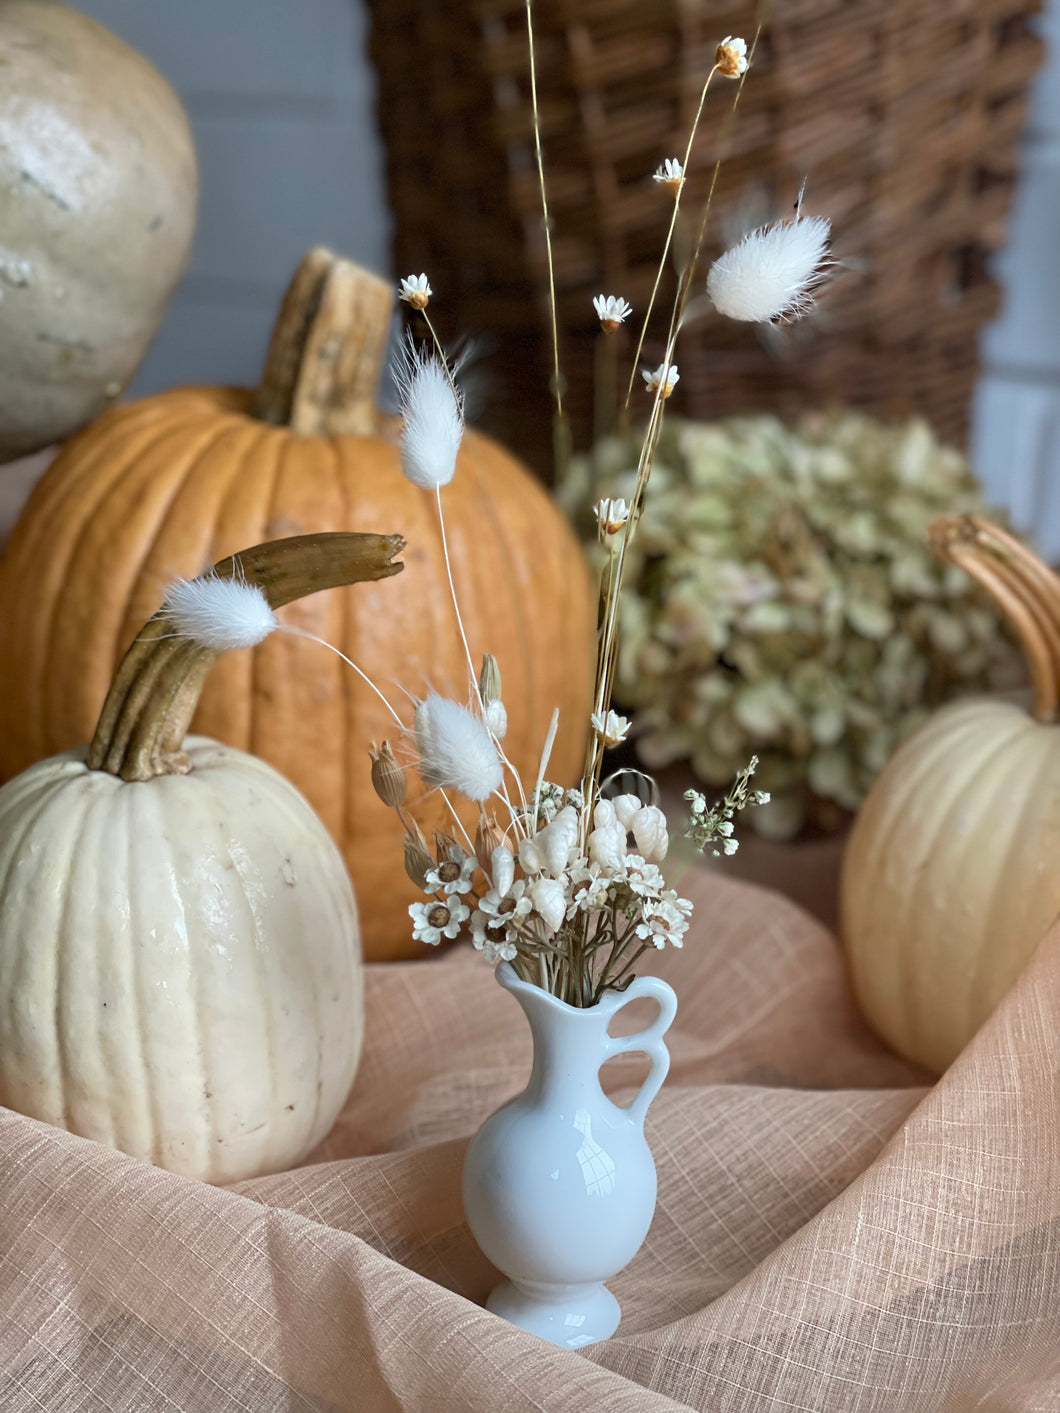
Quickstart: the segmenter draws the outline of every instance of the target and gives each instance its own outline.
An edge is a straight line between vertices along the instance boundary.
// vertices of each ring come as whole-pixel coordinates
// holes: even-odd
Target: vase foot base
[[[609,1338],[617,1329],[621,1315],[620,1305],[614,1295],[601,1283],[578,1285],[554,1285],[539,1283],[505,1281],[493,1289],[486,1303],[487,1309],[510,1322],[559,1346],[574,1349]]]

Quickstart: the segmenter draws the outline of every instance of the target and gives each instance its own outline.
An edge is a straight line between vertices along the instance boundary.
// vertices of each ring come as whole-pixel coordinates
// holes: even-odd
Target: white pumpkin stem
[[[928,531],[935,554],[961,568],[990,595],[1019,637],[1031,675],[1034,695],[1033,714],[1041,722],[1054,721],[1060,702],[1060,580],[1031,550],[1007,531],[976,516],[958,516],[937,520]]]
[[[207,676],[220,652],[173,633],[170,616],[160,609],[147,623],[122,658],[105,701],[86,761],[90,769],[105,771],[128,781],[143,781],[162,774],[186,773],[189,760],[181,749]],[[209,572],[220,578],[238,577],[261,587],[272,609],[328,588],[387,578],[401,571],[404,564],[392,561],[406,544],[402,536],[355,533],[321,533],[260,544],[221,561]]]
[[[352,262],[318,246],[303,258],[285,295],[272,334],[261,384],[255,397],[254,414],[263,421],[286,426],[300,435],[353,434],[367,436],[378,434],[381,418],[374,399],[389,340],[395,299],[392,285]]]

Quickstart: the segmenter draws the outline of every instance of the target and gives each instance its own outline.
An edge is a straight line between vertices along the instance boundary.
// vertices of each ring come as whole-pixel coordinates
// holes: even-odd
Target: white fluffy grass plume
[[[446,370],[437,356],[419,351],[408,344],[397,370],[404,424],[400,442],[402,468],[406,477],[416,485],[429,490],[435,490],[449,483],[454,474],[463,431],[462,408],[456,398]]]
[[[812,303],[812,295],[828,262],[829,219],[821,217],[798,218],[765,226],[749,233],[714,262],[707,277],[707,293],[719,312],[738,321],[767,322],[795,319],[805,313]]]
[[[501,786],[503,774],[500,760],[485,724],[468,709],[457,702],[432,693],[417,705],[414,718],[414,731],[420,759],[419,768],[421,776],[428,785],[455,788],[470,799],[482,802]]]
[[[161,610],[177,633],[218,651],[255,646],[280,626],[261,588],[236,578],[224,578],[210,574],[194,579],[177,580],[169,585]]]

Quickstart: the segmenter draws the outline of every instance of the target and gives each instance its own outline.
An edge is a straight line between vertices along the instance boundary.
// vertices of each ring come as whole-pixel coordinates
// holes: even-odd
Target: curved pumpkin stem
[[[88,768],[112,773],[127,781],[144,781],[161,774],[186,773],[189,761],[181,748],[209,671],[221,653],[173,632],[170,618],[160,609],[146,624],[122,658],[105,701],[87,757]],[[404,564],[392,561],[406,544],[402,536],[355,533],[322,533],[263,543],[222,560],[209,572],[220,578],[238,578],[261,587],[272,609],[329,588],[386,578],[401,572]]]
[[[285,295],[272,334],[263,377],[254,401],[254,415],[267,422],[286,426],[300,435],[340,434],[375,435],[381,419],[374,399],[389,339],[395,299],[392,285],[353,263],[320,246],[304,256]]]
[[[936,555],[961,568],[991,596],[1018,635],[1031,673],[1034,697],[1033,714],[1038,721],[1047,722],[1055,719],[1060,701],[1060,580],[1034,553],[1007,530],[972,515],[942,518],[929,527],[929,538]]]

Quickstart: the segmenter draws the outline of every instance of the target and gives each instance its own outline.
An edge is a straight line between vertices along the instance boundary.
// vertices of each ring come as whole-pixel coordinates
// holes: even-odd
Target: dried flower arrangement
[[[400,297],[427,322],[431,348],[405,347],[399,372],[403,418],[402,467],[408,479],[434,496],[448,573],[448,584],[468,666],[466,703],[429,691],[415,702],[411,727],[375,684],[400,733],[397,751],[386,740],[372,750],[372,779],[378,796],[398,813],[406,833],[406,869],[428,898],[410,907],[414,936],[433,946],[466,930],[488,961],[508,960],[518,976],[576,1007],[592,1007],[606,990],[627,988],[639,957],[649,948],[681,947],[691,910],[659,868],[669,849],[667,820],[655,801],[638,793],[614,794],[603,775],[605,752],[625,739],[630,723],[611,706],[619,650],[621,593],[663,430],[665,404],[680,376],[673,355],[707,227],[704,209],[694,250],[681,275],[661,365],[641,372],[652,403],[627,499],[607,498],[595,506],[603,557],[594,701],[580,786],[567,790],[547,779],[557,715],[543,744],[536,781],[523,781],[503,751],[506,717],[496,660],[487,652],[477,672],[453,584],[441,492],[454,476],[464,423],[462,394],[427,311],[433,292],[425,272],[401,280]],[[790,320],[804,312],[828,264],[829,222],[796,211],[793,218],[751,233],[711,265],[706,290],[716,309],[731,318],[752,321]],[[674,202],[658,271],[660,281],[674,240],[686,170],[710,84],[716,76],[737,81],[734,109],[752,56],[742,38],[722,40],[703,88],[683,159],[666,159],[654,178]],[[713,807],[694,790],[686,836],[695,848],[725,855],[735,851],[733,816],[750,804],[766,804],[769,795],[750,786],[755,760],[744,766],[726,797]],[[409,809],[405,762],[444,800],[453,819],[453,834],[435,834],[433,851]],[[601,294],[594,302],[604,335],[615,332],[633,312],[623,297]],[[185,618],[178,590],[167,603],[179,631],[202,637],[211,630],[201,619]],[[553,290],[553,339],[557,445],[563,445],[563,409]],[[248,639],[282,625],[257,606],[242,613]],[[472,839],[449,792],[476,804],[479,824]],[[551,263],[551,237],[538,123],[537,153],[548,258]],[[218,606],[219,632],[231,646],[237,615],[231,603]],[[645,314],[627,388],[627,411],[656,293]],[[531,86],[534,82],[532,9],[527,3]]]
[[[651,771],[685,758],[708,786],[726,782],[752,751],[762,758],[757,780],[773,798],[750,818],[756,832],[789,839],[808,822],[823,826],[856,808],[895,747],[934,707],[962,693],[1022,686],[1026,673],[998,612],[960,569],[940,562],[929,545],[927,528],[940,514],[983,514],[981,492],[960,452],[939,444],[923,422],[885,427],[860,413],[810,415],[795,427],[757,414],[704,425],[670,418],[657,450],[651,494],[627,563],[626,588],[620,607],[621,647],[615,696],[634,718],[641,761]],[[589,534],[591,486],[622,497],[635,485],[637,445],[614,436],[574,463],[568,489],[581,503]]]

